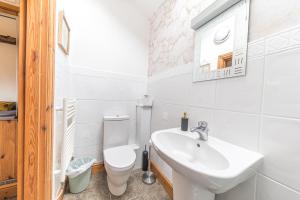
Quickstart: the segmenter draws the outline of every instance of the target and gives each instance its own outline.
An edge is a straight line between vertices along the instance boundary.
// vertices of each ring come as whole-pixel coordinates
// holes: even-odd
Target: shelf
[[[17,118],[9,119],[2,118],[2,120],[0,117],[0,121],[17,121]]]
[[[17,182],[12,183],[3,185],[0,186],[0,190],[8,188],[17,186]]]
[[[13,198],[17,196],[17,183],[10,183],[12,184],[8,184],[0,186],[0,199],[3,198],[1,199],[6,199]]]
[[[9,44],[13,45],[16,45],[16,38],[9,36],[0,35],[0,42]]]
[[[12,15],[18,16],[19,10],[19,6],[4,2],[0,0],[0,12],[1,12]]]

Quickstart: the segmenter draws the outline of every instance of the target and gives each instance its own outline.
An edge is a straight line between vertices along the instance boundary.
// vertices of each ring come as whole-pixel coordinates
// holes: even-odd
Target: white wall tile
[[[156,116],[151,118],[151,132],[153,132],[157,130],[169,128],[168,122],[168,118],[169,114],[164,103],[158,101],[154,101],[152,111],[152,116]]]
[[[248,50],[247,54],[249,59],[256,58],[256,57],[260,57],[264,56],[265,52],[265,39],[263,38],[264,39],[257,40],[249,43],[248,46]]]
[[[120,101],[94,100],[90,100],[86,99],[88,100],[78,100],[77,105],[77,121],[81,123],[103,123],[103,116],[106,115],[129,115],[131,119],[132,118],[135,119],[136,113],[135,108],[136,110],[136,101]]]
[[[210,109],[200,108],[202,107],[189,106],[186,110],[188,114],[189,120],[189,128],[195,127],[197,126],[199,121],[206,121],[208,124],[209,131],[209,135],[214,136],[215,136],[216,131],[215,130],[215,124],[213,120],[213,111]]]
[[[188,92],[188,94],[186,97],[188,106],[189,105],[199,106],[202,107],[211,108],[215,106],[215,95],[216,81],[200,82],[196,82],[192,83],[192,81],[189,81],[188,86],[189,84],[189,88],[187,88]]]
[[[251,59],[248,59],[247,64],[247,73],[245,77],[234,78],[230,79],[225,79],[217,81],[216,94],[216,107],[222,109],[244,112],[253,113],[260,113],[261,108],[262,96],[263,77],[264,71],[264,58]]]
[[[93,100],[78,100],[77,102],[76,121],[79,123],[93,123],[98,124],[102,123],[103,119],[103,106],[101,106],[101,101]]]
[[[87,146],[75,147],[74,152],[74,156],[75,158],[79,158],[88,157],[96,159],[97,162],[102,162],[103,160],[103,158],[102,149],[100,145],[85,145]]]
[[[299,61],[300,53],[300,49],[296,49],[294,50],[286,51],[282,53],[275,54],[267,56],[266,59],[265,82],[263,112],[267,114],[281,116],[300,118],[300,80],[299,76],[300,72]]]
[[[186,106],[170,104],[162,102],[156,101],[155,101],[153,105],[152,116],[156,117],[152,117],[151,126],[151,131],[153,132],[160,129],[165,129],[177,127],[180,127],[181,119],[183,115],[183,113],[187,111],[187,107]]]
[[[300,45],[300,30],[298,27],[289,30],[278,33],[266,38],[266,54],[270,54],[275,53],[280,51],[285,50],[292,48],[299,47]]]
[[[171,77],[167,79],[157,80],[154,84],[150,84],[149,89],[149,91],[153,96],[155,100],[163,101],[168,102],[172,102],[176,101],[176,102],[184,104],[188,101],[188,94],[189,90],[188,89],[189,85],[185,83],[192,81],[191,77],[186,75],[182,75],[184,76],[177,76]],[[164,89],[169,88],[168,91]]]
[[[73,94],[75,98],[80,99],[91,99],[112,100],[110,101],[116,100],[120,101],[131,100],[136,100],[136,97],[144,95],[146,91],[145,92],[146,87],[145,86],[146,82],[140,81],[135,81],[123,80],[107,77],[103,77],[78,74],[75,73],[72,75],[73,79]]]
[[[79,147],[91,145],[97,145],[102,146],[103,142],[103,123],[94,124],[90,123],[77,123],[76,126],[75,143],[75,147]]]
[[[300,198],[300,193],[295,191],[268,178],[263,176],[258,176],[257,189],[257,195],[256,200],[299,200]]]
[[[156,81],[151,81],[148,86],[148,91],[154,98],[156,100],[168,102],[174,102],[187,105],[195,105],[205,107],[210,107],[214,106],[215,92],[215,81],[206,82],[192,83],[192,77],[191,73],[185,74],[178,76],[169,77],[165,79],[161,79]],[[170,88],[167,91],[166,88]]]
[[[75,142],[75,155],[80,157],[85,156],[90,156],[97,159],[98,162],[103,162],[103,131],[103,117],[106,115],[130,115],[130,130],[129,143],[136,143],[136,107],[137,99],[142,98],[145,93],[146,95],[146,83],[145,77],[130,77],[129,75],[125,75],[114,73],[115,74],[97,71],[89,68],[84,69],[73,68],[72,75],[73,87],[73,96],[78,99],[77,106],[77,126]],[[138,158],[137,163],[140,163],[140,158],[138,154]]]
[[[264,117],[261,137],[260,144],[260,151],[264,156],[264,164],[261,172],[265,175],[279,182],[289,186],[296,189],[300,192],[300,156],[299,158],[300,152],[299,144],[300,142],[300,120],[295,120],[279,118]]]
[[[258,149],[258,141],[260,129],[260,117],[259,115],[234,112],[215,110],[213,116],[214,120],[215,132],[216,137],[239,146],[252,150],[257,151]]]
[[[137,123],[136,125],[136,120],[135,118],[131,118],[130,120],[129,129],[129,144],[137,144],[136,133],[136,129]]]
[[[216,195],[216,200],[255,200],[256,184],[256,177],[253,177],[248,180],[240,184],[234,188],[222,194],[220,194]]]

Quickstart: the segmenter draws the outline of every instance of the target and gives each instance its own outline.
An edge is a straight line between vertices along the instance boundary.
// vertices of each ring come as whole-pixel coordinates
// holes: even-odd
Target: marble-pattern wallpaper
[[[192,18],[194,17],[203,10],[215,0],[166,0],[158,9],[150,19],[150,30],[149,53],[149,76],[151,76],[167,69],[180,65],[191,64],[194,58],[194,30],[190,26]]]

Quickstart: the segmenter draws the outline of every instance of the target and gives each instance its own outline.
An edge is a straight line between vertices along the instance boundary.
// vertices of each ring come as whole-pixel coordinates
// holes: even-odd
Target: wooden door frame
[[[20,5],[20,28],[18,79],[18,86],[19,90],[18,103],[18,200],[51,200],[52,194],[52,141],[53,123],[54,75],[55,61],[54,63],[55,53],[55,0],[21,0]]]

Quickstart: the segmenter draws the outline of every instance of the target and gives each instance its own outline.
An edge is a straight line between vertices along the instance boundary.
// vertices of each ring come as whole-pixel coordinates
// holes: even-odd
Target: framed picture
[[[59,15],[59,19],[58,36],[58,44],[59,46],[66,55],[70,54],[69,53],[70,39],[70,28],[68,23],[65,17],[64,12],[65,11],[60,11]]]

